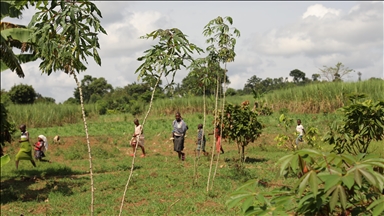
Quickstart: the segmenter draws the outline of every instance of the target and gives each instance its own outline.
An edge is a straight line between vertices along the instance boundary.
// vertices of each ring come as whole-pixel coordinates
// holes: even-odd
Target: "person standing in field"
[[[38,136],[38,140],[34,145],[35,155],[35,159],[42,162],[50,162],[49,160],[41,159],[46,156],[45,155],[44,151],[46,150],[48,145],[46,137],[42,135],[40,135]]]
[[[296,146],[295,146],[297,149],[299,142],[303,142],[303,136],[305,133],[305,131],[300,119],[298,119],[297,122],[296,130],[298,134],[298,137],[296,139]]]
[[[27,130],[26,129],[26,125],[22,124],[19,128],[21,132],[21,137],[19,141],[20,145],[20,147],[19,151],[16,156],[16,169],[18,169],[19,161],[22,160],[27,160],[31,161],[32,164],[35,168],[36,166],[34,159],[33,161],[32,154],[32,148],[29,142],[29,134]]]
[[[219,125],[217,125],[217,126],[214,133],[215,133],[216,144],[216,148],[217,154],[220,154],[220,151],[223,155],[224,153],[224,151],[221,144],[221,130]]]
[[[179,112],[176,112],[175,117],[175,119],[172,124],[173,129],[172,134],[174,146],[174,152],[175,150],[178,154],[178,158],[182,160],[183,162],[185,159],[185,153],[182,152],[184,148],[184,140],[188,127],[186,123],[182,120],[181,115]]]
[[[135,131],[132,137],[131,141],[130,145],[131,144],[133,151],[134,152],[130,155],[133,156],[137,145],[141,148],[142,152],[142,155],[139,157],[145,157],[146,155],[144,145],[144,140],[143,129],[142,125],[139,124],[139,120],[137,119],[134,120],[135,127]]]
[[[208,153],[205,150],[206,141],[205,134],[203,134],[203,124],[199,124],[198,127],[197,143],[197,147],[196,152],[197,150],[197,155],[200,156],[200,151],[202,151],[205,156]]]

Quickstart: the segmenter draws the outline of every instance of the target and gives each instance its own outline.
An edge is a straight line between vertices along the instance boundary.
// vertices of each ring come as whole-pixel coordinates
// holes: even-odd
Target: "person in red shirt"
[[[45,143],[42,137],[40,136],[39,135],[38,140],[34,145],[35,155],[35,159],[39,161],[46,162],[50,162],[49,160],[45,160],[41,158],[45,157],[44,151],[43,151],[45,147]]]
[[[216,142],[216,148],[217,154],[220,154],[220,151],[223,155],[224,153],[224,151],[221,144],[221,140],[220,127],[221,126],[217,125],[215,130],[214,133],[210,133],[209,135],[213,135],[214,134]]]

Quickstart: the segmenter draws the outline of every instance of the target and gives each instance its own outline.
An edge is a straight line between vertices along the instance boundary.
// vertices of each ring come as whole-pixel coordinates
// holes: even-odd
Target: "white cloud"
[[[330,14],[334,15],[339,16],[341,10],[339,10],[331,8],[327,8],[320,4],[317,4],[310,6],[307,10],[302,16],[303,20],[304,19],[310,16],[314,16],[320,18],[320,19]]]

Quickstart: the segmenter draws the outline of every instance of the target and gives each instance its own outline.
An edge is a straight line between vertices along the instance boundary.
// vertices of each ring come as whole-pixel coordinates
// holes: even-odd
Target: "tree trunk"
[[[77,77],[74,71],[72,71],[75,81],[79,89],[80,96],[80,100],[82,112],[83,119],[86,136],[87,145],[88,149],[89,161],[90,166],[89,168],[91,184],[91,207],[90,205],[91,211],[91,215],[93,215],[94,211],[94,186],[93,175],[92,160],[91,149],[88,131],[87,125],[85,112],[83,98],[81,85],[77,78]]]
[[[215,145],[216,141],[214,137],[213,142],[212,153],[211,157],[209,173],[208,177],[207,186],[207,193],[209,190],[209,185],[210,181],[213,162],[213,160],[215,152]],[[216,128],[216,126],[217,111],[218,103],[219,85],[219,76],[217,79],[216,93],[215,102],[215,108],[214,125],[214,132]]]
[[[133,159],[132,160],[130,173],[125,187],[121,203],[120,211],[119,216],[121,216],[125,198],[127,190],[130,180],[131,180],[134,168],[135,157],[138,145],[135,146],[135,147]],[[164,72],[161,72],[153,89],[152,93],[149,107],[145,117],[142,123],[142,127],[144,130],[144,126],[147,118],[148,117],[152,107],[154,96],[156,89],[163,73]]]
[[[222,145],[222,134],[223,126],[222,128],[224,115],[225,105],[225,93],[224,89],[226,86],[226,68],[227,64],[225,63],[223,82],[223,86],[222,93],[223,97],[222,106],[221,114],[220,129],[220,139],[221,137],[220,148]],[[213,187],[213,185],[216,173],[217,173],[217,169],[219,161],[220,153],[219,153],[217,157],[215,169],[212,179],[212,183],[211,190]],[[221,151],[221,149],[218,150]]]
[[[240,146],[242,147],[241,152],[241,158],[244,163],[245,161],[245,153],[244,155],[245,150],[245,146],[244,145]]]
[[[204,141],[205,131],[204,127],[205,129],[206,115],[206,101],[205,90],[205,86],[203,83],[203,120],[202,137],[202,142],[200,148],[202,151],[202,146]],[[198,175],[197,170],[198,164],[198,160],[200,156],[200,150],[198,153],[196,150],[197,154],[197,159],[195,156],[194,169],[194,184],[197,184],[198,180]]]

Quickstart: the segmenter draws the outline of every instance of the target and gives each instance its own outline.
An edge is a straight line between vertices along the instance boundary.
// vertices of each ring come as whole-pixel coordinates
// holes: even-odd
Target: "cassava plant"
[[[85,132],[87,142],[90,168],[89,166],[91,185],[91,204],[90,206],[91,216],[94,212],[94,187],[91,149],[82,94],[82,90],[76,74],[86,70],[87,57],[92,57],[97,64],[101,66],[101,59],[97,51],[100,47],[98,40],[98,33],[106,33],[99,20],[102,16],[100,11],[94,3],[90,1],[61,0],[61,1],[54,0],[52,1],[40,1],[36,3],[37,12],[33,16],[28,28],[35,32],[30,36],[36,39],[36,48],[35,52],[36,56],[42,60],[39,66],[41,71],[49,76],[53,71],[63,71],[67,74],[73,77],[80,91],[80,98]]]
[[[252,180],[247,183],[233,192],[230,198],[226,203],[228,207],[232,208],[239,205],[244,215],[352,215],[381,215],[384,211],[384,195],[382,194],[384,186],[384,176],[373,169],[374,166],[384,168],[384,159],[362,154],[355,156],[344,154],[326,153],[316,150],[304,149],[285,156],[278,161],[280,165],[280,175],[283,176],[291,172],[296,173],[301,172],[300,165],[300,158],[306,161],[308,169],[306,173],[302,175],[298,182],[291,187],[287,186],[266,192],[257,190],[258,179]]]
[[[278,142],[277,145],[279,146],[283,146],[288,149],[295,150],[296,145],[294,144],[295,139],[293,136],[297,134],[295,133],[296,132],[292,133],[287,132],[291,129],[291,127],[294,121],[294,119],[286,116],[287,115],[281,114],[279,118],[279,127],[283,127],[285,132],[284,134],[279,134],[273,139]]]
[[[144,39],[159,39],[159,43],[155,45],[150,49],[144,51],[145,55],[138,58],[138,61],[144,61],[137,69],[135,73],[139,73],[138,79],[153,78],[157,80],[153,88],[149,107],[142,124],[143,129],[152,106],[155,92],[161,78],[171,75],[173,80],[164,88],[166,88],[172,85],[177,71],[181,69],[181,67],[186,67],[185,62],[193,62],[192,54],[196,51],[198,53],[203,52],[203,50],[188,40],[186,35],[180,30],[176,28],[170,29],[159,29],[139,38]],[[120,208],[120,212],[119,215],[121,215],[128,186],[133,173],[135,156],[132,160],[131,169],[124,191]],[[135,146],[134,155],[135,155],[138,145]]]
[[[338,109],[345,115],[343,121],[339,125],[336,121],[331,125],[329,132],[324,136],[323,140],[331,145],[334,145],[333,151],[334,151],[340,154],[346,152],[356,155],[360,153],[367,153],[371,142],[374,141],[380,141],[384,139],[384,100],[379,101],[367,100],[360,102],[356,99],[360,99],[363,97],[355,96],[350,97],[351,104]]]
[[[314,127],[309,127],[309,128],[305,130],[305,140],[306,140],[308,145],[319,149],[322,149],[321,145],[317,142],[319,141],[318,135],[319,137],[319,132],[318,128]]]

